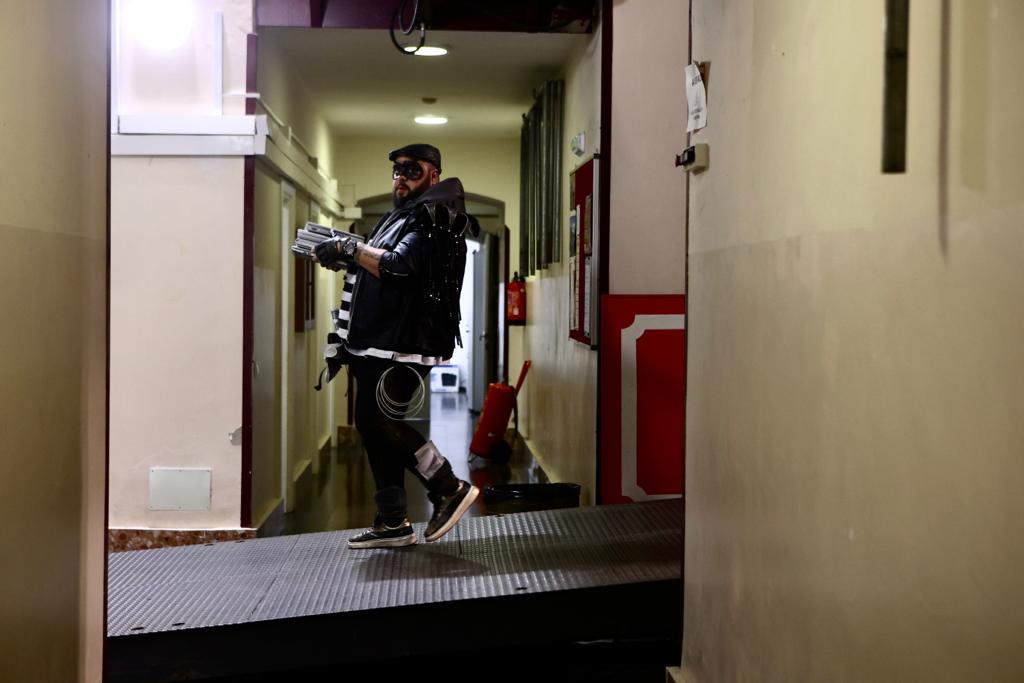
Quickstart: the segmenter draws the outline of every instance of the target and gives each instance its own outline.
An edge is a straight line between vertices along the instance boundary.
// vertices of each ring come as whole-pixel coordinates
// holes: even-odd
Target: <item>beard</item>
[[[408,188],[408,192],[404,197],[398,196],[397,189],[392,192],[393,205],[395,209],[401,209],[413,201],[425,192],[427,188],[425,184],[416,189]]]

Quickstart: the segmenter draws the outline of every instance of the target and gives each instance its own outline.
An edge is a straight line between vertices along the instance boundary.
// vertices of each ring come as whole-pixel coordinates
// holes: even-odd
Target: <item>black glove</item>
[[[354,245],[349,237],[333,237],[318,244],[314,250],[317,261],[326,268],[337,272],[354,260]]]

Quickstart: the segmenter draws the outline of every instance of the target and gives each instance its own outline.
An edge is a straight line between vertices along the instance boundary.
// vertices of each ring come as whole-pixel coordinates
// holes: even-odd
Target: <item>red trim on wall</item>
[[[110,489],[110,377],[111,301],[111,125],[112,108],[111,93],[112,68],[111,31],[113,15],[112,2],[107,1],[106,6],[105,34],[107,90],[105,124],[103,128],[105,140],[106,154],[105,230],[106,234],[105,255],[106,317],[105,366],[104,467],[104,506],[103,510],[104,530],[109,529]],[[104,532],[103,575],[103,616],[102,633],[106,634],[109,618],[109,556],[110,548],[108,535]],[[106,679],[108,659],[108,653],[104,638],[101,653],[101,676]]]
[[[532,0],[525,2],[487,3],[468,3],[463,0],[434,0],[430,4],[430,17],[425,17],[429,30],[523,32],[561,32],[584,33],[591,31],[594,0]],[[398,0],[383,3],[379,0],[350,1],[306,0],[256,0],[256,20],[258,26],[375,29],[388,29],[392,24]],[[418,41],[418,31],[410,37],[399,36],[404,44]]]
[[[256,26],[309,27],[314,25],[312,21],[312,12],[314,3],[306,0],[256,0]]]
[[[509,227],[505,225],[503,229],[503,236],[501,242],[504,262],[503,267],[503,277],[498,286],[506,287],[504,302],[505,310],[499,310],[502,323],[503,346],[502,375],[498,381],[508,383],[509,379],[509,350],[510,336],[509,331],[510,327],[507,309],[507,285],[510,280],[511,234]]]
[[[612,88],[613,0],[601,0],[601,48],[600,85],[599,150],[601,161],[599,165],[599,223],[598,228],[600,237],[599,264],[599,293],[603,296],[609,293],[610,195],[611,191],[610,174],[612,159],[611,151],[612,133]],[[603,344],[599,341],[597,379],[595,466],[595,504],[603,503],[602,494],[601,447],[604,437],[604,430],[601,413],[601,405],[604,379],[602,369]]]
[[[252,454],[253,450],[252,435],[252,411],[254,335],[254,210],[255,156],[246,156],[244,163],[243,269],[243,345],[242,354],[243,387],[242,410],[241,507],[240,526],[244,528],[251,526],[252,518]]]
[[[324,19],[327,8],[329,4],[327,0],[309,0],[309,7],[311,26],[317,28],[323,27]]]
[[[254,338],[254,228],[255,156],[246,156],[244,162],[243,205],[243,280],[242,405],[241,497],[240,526],[247,529],[252,523],[252,464],[253,460],[252,425],[252,411]],[[257,92],[257,36],[250,34],[247,41],[246,92]],[[255,113],[255,100],[246,99],[246,114]]]
[[[638,502],[650,496],[681,494],[685,489],[685,420],[680,418],[685,400],[686,361],[684,355],[686,330],[658,326],[644,327],[640,338],[626,336],[633,341],[629,348],[623,346],[624,332],[638,322],[638,316],[649,315],[685,316],[686,310],[685,295],[607,295],[602,297],[601,342],[604,383],[600,410],[603,420],[603,441],[600,449],[603,486],[600,497],[604,504]],[[635,500],[623,485],[625,463],[622,448],[628,444],[635,457],[633,471],[636,486],[647,495]],[[630,411],[634,419],[635,434],[623,442],[623,426]],[[628,393],[622,381],[624,368],[636,379]]]
[[[328,3],[322,25],[331,28],[360,28],[383,29],[389,28],[398,0],[394,2],[385,2],[357,3],[352,2],[342,3],[336,2]]]

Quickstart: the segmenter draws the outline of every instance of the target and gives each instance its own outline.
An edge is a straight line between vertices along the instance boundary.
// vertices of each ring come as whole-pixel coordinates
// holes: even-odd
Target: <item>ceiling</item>
[[[476,137],[515,137],[521,129],[521,116],[532,103],[532,90],[562,71],[572,52],[590,37],[584,34],[542,34],[444,31],[428,31],[427,44],[448,47],[449,55],[431,58],[402,55],[394,48],[386,30],[279,28],[261,30],[261,39],[277,41],[292,73],[297,73],[338,135],[393,135],[429,131],[431,136]],[[413,123],[413,117],[424,114],[447,115],[449,123],[443,126],[423,126]],[[429,106],[421,101],[425,97],[436,97],[438,102]]]

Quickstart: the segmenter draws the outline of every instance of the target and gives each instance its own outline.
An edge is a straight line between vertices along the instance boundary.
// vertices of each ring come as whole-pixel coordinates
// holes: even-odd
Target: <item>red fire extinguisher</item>
[[[499,462],[507,461],[511,453],[511,447],[505,440],[505,432],[514,409],[519,391],[532,364],[528,359],[523,366],[516,385],[514,388],[504,383],[492,383],[488,388],[481,415],[469,449],[472,454],[490,458]]]
[[[527,307],[525,279],[516,272],[511,280],[507,285],[507,320],[510,325],[525,325]]]

